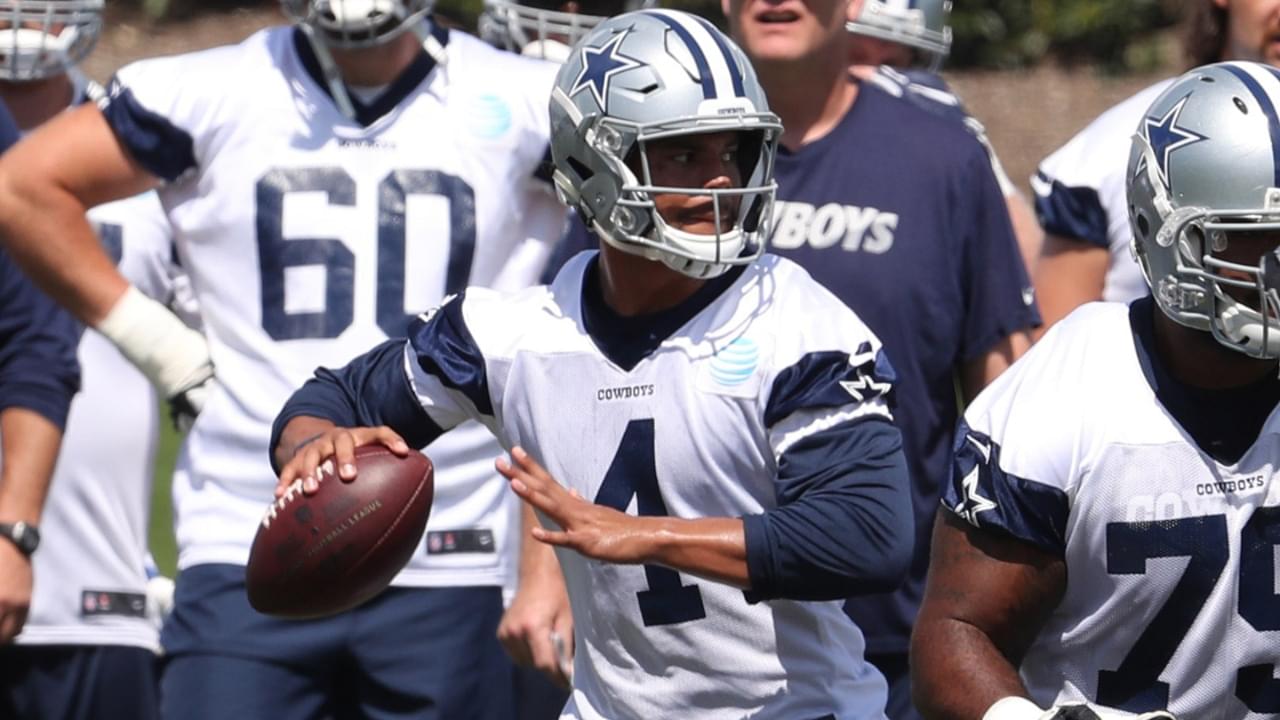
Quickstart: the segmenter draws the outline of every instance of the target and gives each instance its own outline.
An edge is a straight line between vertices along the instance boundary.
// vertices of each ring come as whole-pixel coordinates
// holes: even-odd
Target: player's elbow
[[[892,592],[901,586],[908,576],[914,556],[914,535],[911,517],[907,518],[886,528],[886,536],[880,544],[880,556],[878,561],[869,562],[862,572],[858,587],[849,595]]]

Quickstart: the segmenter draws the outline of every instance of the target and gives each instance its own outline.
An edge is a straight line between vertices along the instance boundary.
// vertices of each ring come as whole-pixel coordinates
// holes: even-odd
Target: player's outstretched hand
[[[534,508],[549,517],[561,530],[553,531],[540,527],[533,528],[532,536],[541,542],[574,550],[585,556],[608,562],[630,564],[645,562],[643,539],[638,531],[638,518],[588,501],[561,486],[550,474],[521,447],[514,447],[511,453],[512,463],[501,457],[496,462],[497,470],[508,479],[513,490]]]
[[[0,644],[11,642],[22,629],[26,620],[31,600],[33,581],[31,560],[8,541],[0,541]]]
[[[331,425],[324,430],[300,442],[295,446],[293,456],[281,469],[275,492],[275,498],[281,498],[295,481],[301,480],[303,493],[309,495],[318,491],[318,467],[331,457],[336,467],[338,477],[346,483],[356,479],[355,448],[366,444],[380,443],[386,446],[397,456],[404,457],[411,451],[406,442],[393,430],[387,426],[350,428],[335,427]]]

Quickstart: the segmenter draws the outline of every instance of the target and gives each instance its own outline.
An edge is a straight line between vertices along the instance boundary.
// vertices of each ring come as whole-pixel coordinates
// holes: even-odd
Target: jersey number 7
[[[1169,699],[1169,684],[1158,680],[1210,596],[1229,559],[1227,523],[1223,514],[1154,522],[1110,523],[1107,527],[1107,570],[1112,575],[1145,574],[1148,558],[1189,557],[1187,567],[1168,598],[1116,670],[1102,670],[1099,674],[1096,703],[1136,713],[1165,709]],[[1238,612],[1252,628],[1260,632],[1280,630],[1280,595],[1276,595],[1276,548],[1280,533],[1280,507],[1258,507],[1241,531]],[[1280,714],[1280,680],[1275,678],[1271,663],[1238,668],[1235,694],[1253,713]]]

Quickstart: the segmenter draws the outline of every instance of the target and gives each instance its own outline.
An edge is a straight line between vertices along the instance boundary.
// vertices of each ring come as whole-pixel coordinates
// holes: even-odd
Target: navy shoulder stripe
[[[492,417],[493,410],[490,398],[484,358],[465,322],[462,312],[465,292],[449,299],[433,313],[414,320],[409,329],[409,338],[420,368],[426,373],[437,378],[446,386],[463,393],[481,414]]]
[[[962,420],[957,431],[951,476],[944,485],[942,503],[948,510],[976,527],[1014,537],[1060,556],[1065,552],[1067,522],[1070,508],[1066,493],[1055,487],[1007,473],[1001,468],[999,460],[1001,449],[988,435],[971,430]]]
[[[849,353],[837,351],[825,351],[806,354],[795,363],[779,372],[772,386],[764,417],[766,427],[771,427],[800,409],[836,407],[867,401],[879,396],[888,396],[896,379],[896,375],[883,350],[870,357],[871,343],[864,343],[856,356],[866,356],[866,360],[856,365],[852,364]]]
[[[193,139],[186,131],[174,125],[166,118],[142,106],[133,95],[132,91],[113,77],[102,112],[118,140],[135,161],[154,176],[172,182],[196,165]]]
[[[1096,189],[1088,187],[1069,187],[1056,180],[1051,181],[1042,173],[1037,173],[1040,180],[1051,185],[1049,193],[1045,195],[1035,194],[1035,210],[1042,226],[1047,233],[1069,239],[1077,239],[1102,248],[1109,248],[1107,214]]]

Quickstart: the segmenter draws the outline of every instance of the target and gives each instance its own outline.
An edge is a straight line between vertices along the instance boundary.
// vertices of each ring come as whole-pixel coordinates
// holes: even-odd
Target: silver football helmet
[[[0,79],[21,82],[44,79],[66,73],[86,57],[95,45],[101,33],[104,0],[0,0],[0,50]]]
[[[498,47],[525,55],[560,63],[568,58],[572,47],[593,28],[609,17],[631,11],[656,7],[656,0],[524,0],[485,0],[478,27],[481,38]],[[568,5],[576,5],[578,9],[575,13],[564,9]]]
[[[952,32],[948,22],[952,4],[952,0],[864,0],[856,19],[848,21],[846,27],[849,32],[897,43],[916,49],[930,70],[938,70],[949,53],[952,40]]]
[[[1280,233],[1280,71],[1258,63],[1230,62],[1201,67],[1182,75],[1152,103],[1134,136],[1127,172],[1127,190],[1133,250],[1157,303],[1164,313],[1182,325],[1211,332],[1221,344],[1260,359],[1280,358],[1280,257],[1272,249],[1251,263],[1232,262],[1222,258],[1230,243],[1251,233]]]
[[[416,24],[432,10],[434,0],[282,0],[283,8],[289,17],[311,31],[329,47],[340,48],[361,48],[385,43]]]
[[[550,107],[555,186],[561,195],[605,242],[624,251],[660,261],[683,274],[701,278],[717,276],[733,265],[749,263],[762,252],[776,191],[772,170],[782,123],[768,110],[766,98],[749,61],[733,42],[708,22],[696,16],[678,11],[651,9],[626,14],[602,22],[577,45],[557,76]],[[742,133],[738,154],[742,186],[733,188],[671,187],[653,184],[646,144],[671,137],[728,131]],[[732,228],[704,235],[684,231],[669,224],[655,208],[654,196],[668,193],[711,197],[716,218],[736,207]]]

